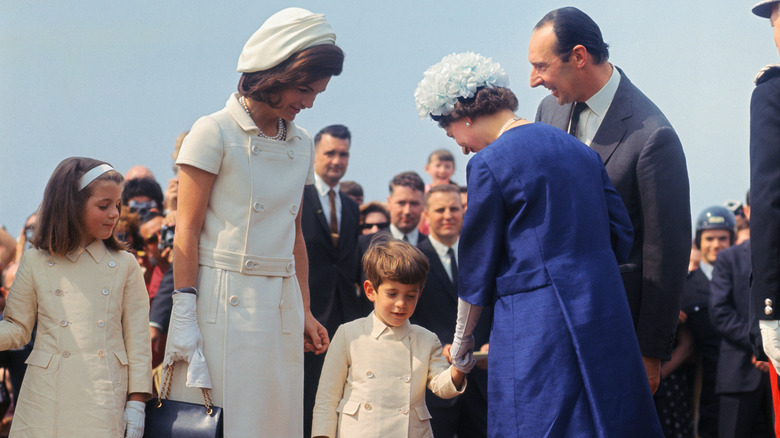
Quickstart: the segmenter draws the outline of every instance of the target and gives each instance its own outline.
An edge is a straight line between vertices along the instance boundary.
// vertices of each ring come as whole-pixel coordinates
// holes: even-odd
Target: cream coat
[[[295,236],[295,219],[299,211],[304,184],[313,182],[313,144],[309,134],[288,121],[287,141],[266,140],[259,137],[257,127],[238,102],[235,94],[230,96],[224,109],[199,119],[193,126],[182,146],[176,163],[190,165],[216,175],[209,200],[199,243],[197,298],[198,323],[204,339],[204,352],[212,383],[212,397],[215,404],[224,408],[224,432],[226,438],[256,436],[301,437],[303,429],[303,305],[292,253]],[[200,389],[185,387],[186,363],[177,362],[173,378],[172,399],[203,403]]]
[[[433,437],[430,422],[431,416],[425,404],[425,386],[441,398],[452,398],[464,392],[466,384],[459,391],[453,384],[449,367],[442,354],[442,347],[436,335],[422,327],[405,322],[401,327],[389,328],[373,314],[341,325],[330,344],[320,378],[313,418],[312,436],[376,438],[395,437]]]
[[[122,437],[124,433],[123,413],[128,392],[151,393],[151,349],[149,331],[149,300],[139,264],[131,253],[110,251],[99,239],[88,246],[65,257],[53,256],[42,250],[26,250],[9,295],[3,319],[0,323],[0,350],[22,347],[29,341],[36,319],[38,324],[34,347],[29,357],[10,437],[93,437],[97,438]]]

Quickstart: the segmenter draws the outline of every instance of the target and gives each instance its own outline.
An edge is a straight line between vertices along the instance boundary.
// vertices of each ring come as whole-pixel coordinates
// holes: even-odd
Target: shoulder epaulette
[[[754,80],[755,84],[758,85],[763,82],[770,79],[775,77],[780,76],[780,64],[771,64],[762,68],[756,76]]]

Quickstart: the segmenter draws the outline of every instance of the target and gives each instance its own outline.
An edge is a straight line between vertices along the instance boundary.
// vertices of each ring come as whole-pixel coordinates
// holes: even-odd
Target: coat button
[[[292,205],[290,208],[290,212],[293,214],[297,214],[298,210],[299,209],[297,205]]]
[[[403,377],[403,381],[406,383],[409,383],[411,379],[409,375]]]
[[[769,306],[765,307],[764,311],[766,315],[771,315],[773,312],[773,308]]]
[[[97,322],[97,326],[103,328],[105,324],[103,320],[98,320]]]
[[[62,354],[63,357],[66,358],[70,357],[70,352],[68,351],[64,351]]]
[[[366,375],[369,379],[374,378],[374,375],[372,371],[368,371],[367,370]]]
[[[288,155],[290,159],[294,159],[295,155],[295,154],[291,149],[289,152],[288,150]]]
[[[103,289],[102,292],[103,295],[106,296],[111,292],[107,289]]]
[[[47,262],[47,266],[52,267],[56,264],[55,263],[53,260],[48,260]]]
[[[772,306],[772,300],[768,298],[766,299],[765,300],[765,305],[768,306]]]
[[[407,415],[409,411],[410,410],[406,407],[404,407],[400,409],[400,412],[405,415]]]
[[[109,261],[108,266],[112,268],[115,268],[117,264],[116,263],[116,262],[112,260],[113,261]]]
[[[259,202],[255,202],[253,205],[253,207],[254,211],[259,212],[263,211],[264,210],[264,206],[263,204]]]
[[[103,350],[98,350],[97,355],[99,357],[103,357],[105,354]]]
[[[238,305],[240,301],[239,297],[238,297],[234,295],[230,297],[229,301],[231,305],[236,306]]]
[[[289,262],[287,266],[287,270],[288,272],[292,272],[294,269],[294,264],[293,262]]]
[[[57,296],[61,296],[63,293],[63,291],[59,289],[55,290],[55,295]]]
[[[365,410],[369,411],[373,409],[372,405],[370,403],[366,402],[364,406]]]
[[[251,149],[252,153],[255,155],[259,155],[261,151],[260,147],[257,145],[253,145]]]
[[[255,262],[251,260],[247,260],[245,263],[246,268],[251,270],[252,269],[255,267]]]
[[[60,321],[60,326],[62,327],[66,327],[68,326],[68,322],[64,320]]]

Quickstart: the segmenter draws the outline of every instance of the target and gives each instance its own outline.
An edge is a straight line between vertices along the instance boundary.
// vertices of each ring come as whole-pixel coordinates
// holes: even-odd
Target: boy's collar
[[[387,330],[391,330],[400,341],[409,334],[411,330],[411,324],[407,319],[400,327],[394,327],[388,326],[378,318],[378,317],[373,310],[368,319],[370,325],[371,323],[371,330],[370,334],[373,339],[377,339]]]

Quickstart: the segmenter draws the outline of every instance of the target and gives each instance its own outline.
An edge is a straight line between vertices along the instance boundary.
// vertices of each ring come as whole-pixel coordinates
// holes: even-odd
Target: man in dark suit
[[[720,351],[717,369],[716,392],[719,396],[720,411],[718,429],[718,437],[723,438],[756,437],[774,437],[772,423],[772,403],[768,363],[756,359],[749,336],[750,275],[751,271],[750,256],[750,240],[741,244],[724,250],[719,254],[715,262],[710,285],[710,314],[713,325],[721,337]],[[742,208],[746,218],[750,218],[749,205]]]
[[[457,315],[458,292],[457,279],[457,254],[458,242],[463,221],[463,211],[458,187],[454,185],[441,185],[431,188],[425,197],[425,208],[423,215],[428,221],[430,235],[417,246],[430,261],[430,271],[411,322],[427,328],[437,334],[447,356],[453,339]],[[469,383],[464,394],[456,398],[444,400],[426,390],[426,404],[432,416],[431,423],[436,438],[469,437],[487,437],[487,372],[481,364],[469,374]],[[490,308],[485,308],[475,331],[475,345],[482,346],[489,342]]]
[[[652,391],[656,391],[660,378],[660,361],[669,359],[672,351],[681,295],[689,257],[691,224],[688,177],[685,158],[681,144],[673,128],[658,108],[630,82],[623,72],[609,63],[607,46],[596,23],[582,11],[569,7],[551,11],[535,26],[529,45],[529,61],[532,66],[530,82],[532,87],[543,86],[551,90],[552,94],[543,100],[538,109],[536,120],[567,130],[600,154],[611,181],[621,196],[631,219],[634,231],[634,242],[628,262],[620,267],[641,351]]]
[[[359,212],[357,204],[347,195],[339,190],[339,182],[347,170],[351,138],[349,130],[344,125],[331,125],[321,130],[315,137],[315,154],[314,161],[315,183],[304,188],[303,210],[301,216],[304,239],[306,243],[309,265],[309,284],[312,314],[327,330],[331,339],[339,325],[365,315],[356,288],[356,274],[358,267],[356,248],[359,231]],[[319,378],[325,356],[306,352],[304,360],[304,436],[310,436],[312,415]]]

